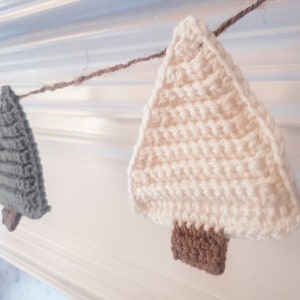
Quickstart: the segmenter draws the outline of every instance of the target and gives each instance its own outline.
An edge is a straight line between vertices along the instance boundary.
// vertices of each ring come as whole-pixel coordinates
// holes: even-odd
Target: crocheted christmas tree
[[[19,98],[14,93],[9,86],[4,86],[1,91],[0,122],[0,203],[4,206],[3,213],[3,222],[10,231],[14,230],[18,224],[21,217],[23,215],[29,218],[36,219],[41,217],[50,210],[46,199],[42,169],[38,152],[37,145],[34,141],[33,134],[22,107],[19,102]]]
[[[298,196],[284,154],[283,143],[273,120],[255,98],[241,72],[209,29],[189,16],[175,29],[173,38],[160,69],[151,98],[145,109],[143,120],[128,171],[129,177],[129,190],[132,206],[138,212],[161,224],[174,224],[171,241],[174,258],[213,274],[220,274],[224,272],[228,239],[232,237],[243,237],[257,239],[280,238],[294,230],[299,221],[299,209]]]

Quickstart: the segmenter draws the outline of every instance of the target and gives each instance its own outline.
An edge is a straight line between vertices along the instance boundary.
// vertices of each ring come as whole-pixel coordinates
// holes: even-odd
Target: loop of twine
[[[119,70],[128,68],[133,65],[138,63],[147,61],[158,58],[164,57],[166,53],[166,48],[158,52],[144,57],[136,58],[130,60],[126,63],[119,64],[95,71],[89,74],[77,77],[72,80],[68,81],[57,82],[51,85],[47,85],[35,90],[19,95],[19,99],[27,97],[30,95],[36,94],[43,93],[47,91],[53,91],[74,85],[78,85],[85,81],[92,79],[92,78],[101,76],[104,74],[111,73],[115,72]],[[267,0],[259,0],[254,3],[222,23],[214,32],[215,35],[218,36],[235,23],[242,18],[247,14],[254,10]]]

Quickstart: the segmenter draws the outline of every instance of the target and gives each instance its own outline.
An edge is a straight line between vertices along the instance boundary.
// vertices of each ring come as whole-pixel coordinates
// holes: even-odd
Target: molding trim
[[[187,295],[190,300],[211,300],[216,298],[175,281],[112,256],[99,249],[94,249],[72,238],[39,223],[28,220],[22,220],[22,226],[14,233],[7,233],[2,227],[0,233],[0,256],[20,268],[47,282],[54,287],[73,299],[126,299],[130,300],[155,299],[186,299]]]

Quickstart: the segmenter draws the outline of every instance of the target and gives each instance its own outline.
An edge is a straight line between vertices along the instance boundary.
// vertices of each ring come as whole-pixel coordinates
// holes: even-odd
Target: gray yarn
[[[33,134],[18,98],[9,86],[5,86],[1,89],[0,112],[0,203],[4,206],[32,219],[36,219],[41,217],[51,209],[47,203],[41,164],[38,152],[37,145],[34,140]]]

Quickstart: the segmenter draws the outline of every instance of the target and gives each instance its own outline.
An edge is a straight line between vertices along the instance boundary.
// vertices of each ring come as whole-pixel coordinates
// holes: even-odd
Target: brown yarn
[[[194,226],[187,227],[186,222],[180,226],[176,221],[174,225],[171,238],[171,247],[174,259],[179,260],[191,266],[205,271],[210,274],[219,275],[223,273],[225,269],[225,265],[228,240],[222,231],[216,233],[213,228],[206,231],[203,226],[198,229]]]
[[[247,14],[255,9],[267,0],[259,0],[254,3],[238,13],[236,15],[225,21],[214,31],[214,33],[217,37],[219,35],[236,22],[242,18]]]
[[[6,226],[9,231],[14,231],[17,227],[22,216],[23,215],[13,210],[7,208],[3,208],[2,213],[2,223]]]
[[[155,58],[159,58],[164,56],[166,51],[166,48],[161,51],[157,53],[149,55],[149,56],[138,58],[133,59],[127,62],[127,63],[115,65],[107,68],[98,70],[87,75],[85,75],[81,76],[69,81],[62,82],[58,82],[52,85],[43,86],[42,88],[35,90],[29,92],[25,94],[19,96],[20,99],[28,96],[34,94],[42,93],[48,91],[53,91],[74,85],[78,85],[85,81],[86,81],[95,77],[102,76],[103,74],[112,73],[117,71],[123,69],[129,68],[131,65],[146,61],[148,61]]]
[[[29,95],[43,93],[47,91],[53,91],[74,85],[78,85],[87,80],[97,77],[101,76],[104,74],[111,73],[115,72],[119,70],[128,68],[133,65],[138,63],[147,61],[165,56],[166,52],[166,48],[159,52],[143,57],[133,59],[123,64],[119,64],[106,68],[98,70],[87,75],[83,75],[73,79],[73,80],[54,83],[53,85],[47,85],[19,96],[20,99],[29,96]],[[213,33],[217,36],[224,32],[228,28],[247,14],[262,4],[265,0],[259,0],[229,19],[222,23]]]

